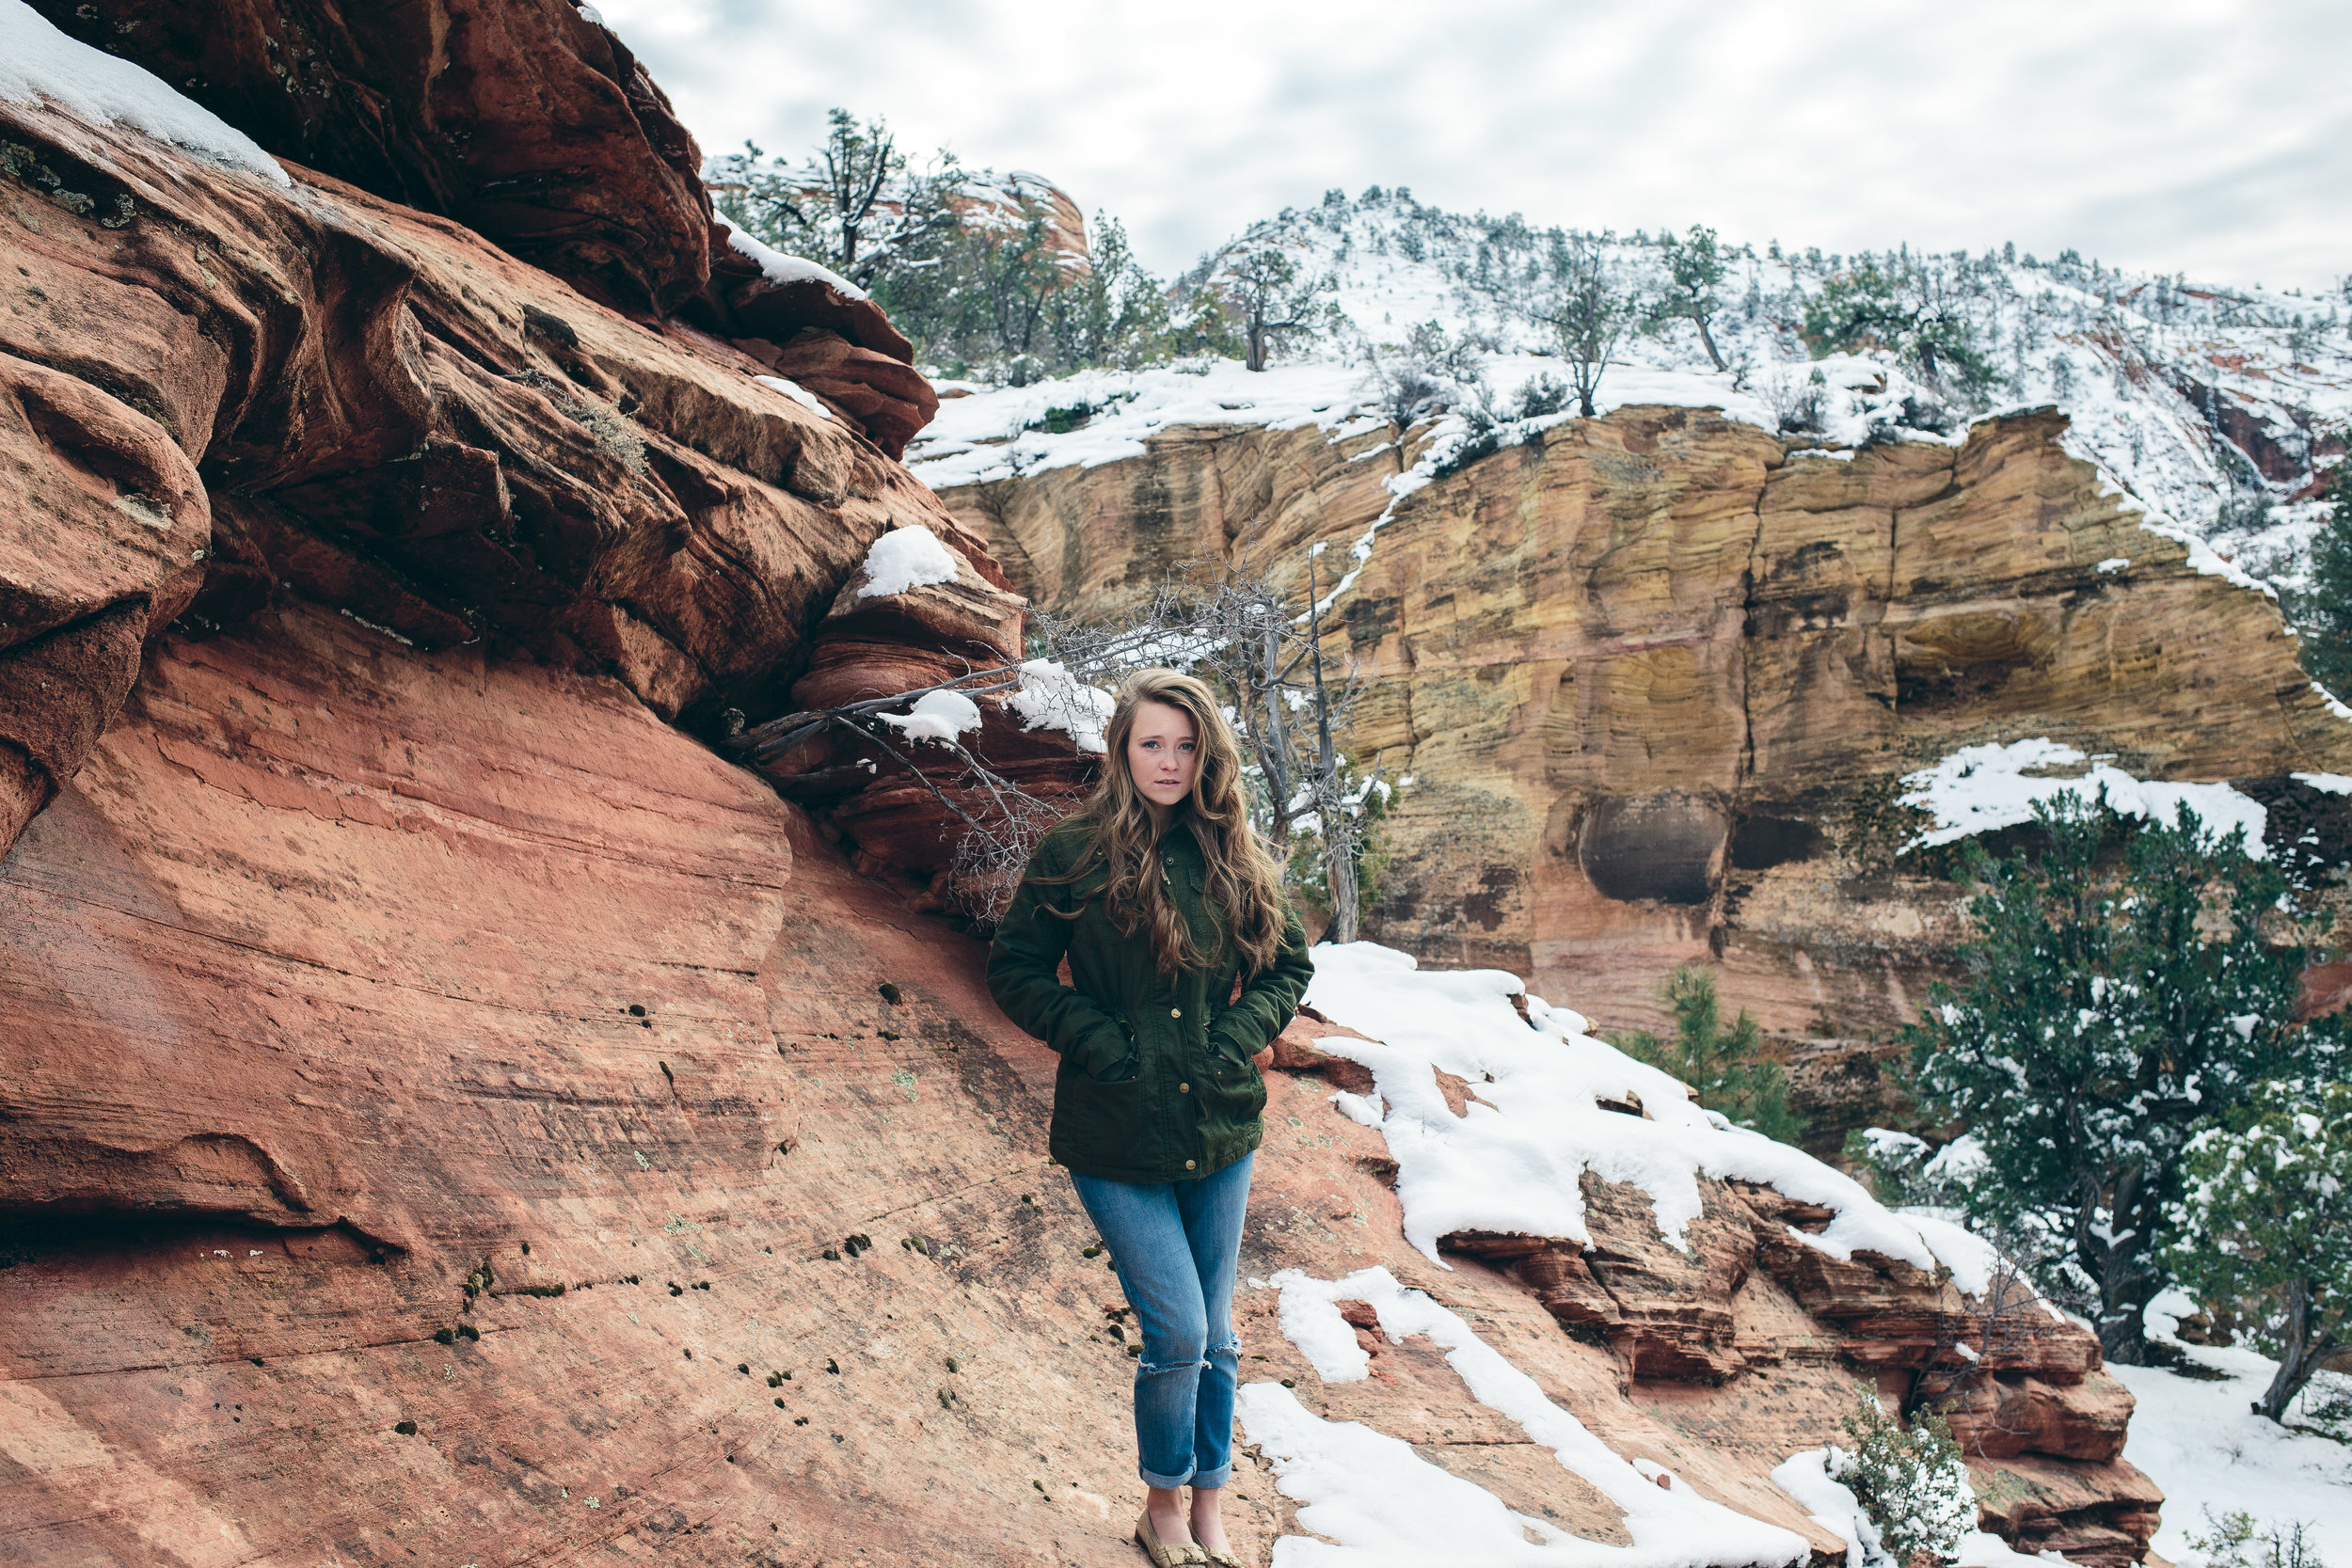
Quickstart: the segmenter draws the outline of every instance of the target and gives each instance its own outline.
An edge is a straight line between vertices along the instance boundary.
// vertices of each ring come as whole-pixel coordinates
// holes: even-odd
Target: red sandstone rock
[[[711,276],[707,286],[679,312],[691,325],[731,341],[738,349],[821,398],[895,458],[937,412],[939,394],[913,366],[914,347],[869,297],[850,294],[816,277],[781,283],[768,279],[757,263],[732,248],[725,227],[713,224],[710,236]]]
[[[762,340],[738,340],[739,346],[763,359],[778,374],[794,381],[860,426],[888,456],[901,458],[908,443],[936,414],[939,399],[928,380],[910,365],[885,354],[853,344],[834,331],[805,326],[782,347],[762,354]]]
[[[618,682],[456,650],[425,655],[326,610],[295,606],[199,641],[169,636],[82,773],[0,865],[0,1009],[41,1047],[0,1074],[0,1199],[16,1267],[0,1271],[1,1514],[49,1560],[164,1560],[229,1545],[248,1559],[415,1550],[436,1560],[658,1550],[684,1561],[832,1560],[854,1541],[917,1561],[1127,1563],[1133,1502],[1124,1348],[1099,1332],[1117,1292],[1041,1137],[1054,1061],[987,1006],[977,947],[849,871],[798,810],[655,718]],[[1628,1371],[1606,1330],[1589,1344],[1518,1282],[1462,1256],[1443,1274],[1403,1244],[1379,1136],[1339,1115],[1320,1079],[1275,1073],[1243,1269],[1387,1267],[1462,1312],[1618,1452],[1670,1459],[1686,1482],[1832,1546],[1764,1477],[1788,1452],[1829,1439],[1851,1402],[1851,1340],[1756,1270],[1727,1299],[1746,1368],[1722,1387]],[[1291,1378],[1312,1409],[1406,1436],[1507,1498],[1599,1540],[1622,1534],[1616,1512],[1470,1396],[1429,1346],[1375,1344],[1375,1379],[1327,1387],[1279,1331],[1271,1291],[1242,1292],[1250,1376]],[[1740,1199],[1712,1188],[1696,1263],[1664,1250],[1639,1202],[1603,1196],[1594,1213],[1616,1290],[1664,1353],[1675,1288],[1722,1290]],[[2129,1471],[2033,1458],[2001,1462],[2042,1489],[2003,1519],[2113,1564],[2152,1505]],[[1297,1526],[1246,1449],[1233,1507],[1246,1551]]]
[[[269,151],[326,172],[411,208],[450,215],[516,254],[636,310],[663,314],[701,288],[708,273],[709,201],[699,182],[699,153],[666,98],[615,35],[564,0],[437,0],[399,7],[296,5],[281,0],[235,0],[225,6],[177,0],[40,0],[35,7],[65,32],[143,66],[257,139]]]
[[[2046,1383],[2032,1376],[2010,1373],[1974,1381],[1961,1389],[1944,1413],[1956,1439],[1972,1458],[2008,1459],[2030,1452],[2097,1462],[2121,1459],[2134,1401],[2128,1390],[2103,1372],[2093,1371],[2075,1383]]]
[[[11,501],[0,523],[0,668],[30,658],[29,639],[56,634],[42,668],[2,674],[0,823],[11,830],[69,774],[135,674],[136,648],[94,620],[136,605],[150,633],[184,608],[210,569],[197,615],[209,625],[251,610],[281,585],[434,648],[487,638],[508,652],[616,673],[663,716],[782,705],[778,676],[871,540],[894,522],[921,520],[985,563],[928,491],[842,427],[755,383],[759,364],[700,334],[643,328],[458,229],[300,170],[295,194],[211,167],[133,133],[94,128],[55,111],[0,104],[0,133],[29,151],[20,199],[40,214],[11,249],[28,285],[0,313],[0,458]]]

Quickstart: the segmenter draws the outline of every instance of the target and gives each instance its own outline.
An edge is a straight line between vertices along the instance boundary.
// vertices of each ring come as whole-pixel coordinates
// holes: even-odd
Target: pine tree
[[[1707,971],[1687,963],[1674,971],[1660,991],[1675,1021],[1670,1039],[1635,1030],[1613,1036],[1613,1042],[1631,1055],[1677,1076],[1698,1092],[1699,1104],[1778,1141],[1795,1143],[1804,1129],[1788,1105],[1786,1069],[1764,1056],[1760,1027],[1743,1008],[1727,1028],[1722,1021],[1715,979]]]
[[[1267,245],[1235,252],[1217,270],[1211,283],[1240,321],[1247,371],[1264,371],[1279,335],[1315,326],[1325,319],[1327,299],[1334,285],[1327,276],[1302,276],[1295,261],[1279,248]]]
[[[1904,253],[1881,259],[1866,256],[1828,278],[1805,303],[1804,336],[1816,354],[1875,347],[1885,349],[1912,365],[1927,386],[1947,398],[1968,403],[1980,402],[1999,385],[1999,373],[1978,342],[1976,327],[1966,304],[1938,273]]]
[[[2352,693],[2352,461],[2338,464],[2328,491],[2329,509],[2311,544],[2309,586],[2291,594],[2289,607],[2302,631],[2300,657],[2305,672],[2340,698]]]
[[[1652,308],[1653,316],[1661,320],[1686,319],[1693,325],[1716,372],[1727,369],[1711,333],[1711,321],[1723,307],[1716,291],[1727,272],[1714,230],[1693,225],[1686,241],[1667,232],[1661,240],[1672,287]]]

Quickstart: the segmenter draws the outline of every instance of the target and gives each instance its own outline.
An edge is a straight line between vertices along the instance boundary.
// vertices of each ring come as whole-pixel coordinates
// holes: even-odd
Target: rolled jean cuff
[[[1230,1481],[1232,1473],[1231,1462],[1212,1469],[1196,1469],[1188,1483],[1196,1489],[1213,1489],[1224,1487]]]
[[[1189,1484],[1223,1484],[1222,1481],[1213,1483],[1198,1481],[1195,1472],[1188,1471],[1184,1475],[1171,1478],[1158,1475],[1138,1465],[1138,1474],[1148,1486],[1165,1490],[1174,1490]],[[1230,1475],[1230,1464],[1222,1474]]]

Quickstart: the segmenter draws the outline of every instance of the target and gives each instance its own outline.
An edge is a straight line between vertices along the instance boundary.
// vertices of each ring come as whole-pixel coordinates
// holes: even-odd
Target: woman
[[[1230,1457],[1239,1349],[1230,1316],[1252,1157],[1261,1139],[1264,1085],[1252,1059],[1291,1019],[1312,974],[1303,929],[1247,818],[1239,748],[1208,687],[1193,676],[1153,668],[1127,681],[1105,733],[1106,766],[1089,801],[1042,840],[1001,925],[988,961],[990,991],[1009,1019],[1060,1053],[1050,1142],[1109,1252],[1142,1334],[1134,1401],[1140,1474],[1150,1491],[1136,1536],[1159,1567],[1205,1561],[1236,1566],[1218,1512]],[[1066,954],[1075,989],[1057,978]]]

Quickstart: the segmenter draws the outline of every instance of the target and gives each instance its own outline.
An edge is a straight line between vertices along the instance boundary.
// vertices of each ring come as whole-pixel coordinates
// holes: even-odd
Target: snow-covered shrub
[[[2163,1257],[2183,1287],[2212,1307],[2233,1309],[2257,1343],[2279,1357],[2279,1371],[2257,1409],[2276,1421],[2325,1361],[2352,1342],[2352,1085],[2286,1082],[2265,1085],[2246,1114],[2200,1132],[2185,1149],[2185,1194],[2171,1217],[2176,1236]]]
[[[1879,258],[1865,256],[1829,278],[1804,305],[1804,337],[1817,354],[1878,347],[1891,353],[1931,387],[1966,404],[1980,403],[2000,386],[2001,376],[1985,353],[1965,277],[1915,260],[1907,250]]]
[[[1923,1550],[1938,1561],[1950,1562],[1963,1537],[1977,1528],[1978,1507],[1959,1449],[1943,1420],[1924,1411],[1906,1428],[1894,1419],[1875,1397],[1866,1392],[1842,1425],[1853,1448],[1831,1447],[1826,1473],[1851,1492],[1878,1534],[1878,1550],[1870,1560],[1902,1568]]]

